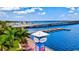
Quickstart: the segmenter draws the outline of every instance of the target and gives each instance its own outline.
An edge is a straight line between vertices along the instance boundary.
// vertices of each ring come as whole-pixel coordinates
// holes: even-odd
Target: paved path
[[[33,40],[29,38],[27,38],[28,42],[28,45],[33,48],[35,48],[35,45]],[[45,47],[45,50],[48,51],[55,51],[53,50],[52,50],[47,47]]]

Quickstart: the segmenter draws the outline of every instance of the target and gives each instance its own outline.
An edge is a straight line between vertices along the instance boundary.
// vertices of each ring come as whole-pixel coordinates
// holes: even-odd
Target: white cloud
[[[74,13],[74,15],[79,15],[79,13]]]
[[[32,8],[31,9],[27,9],[25,12],[26,14],[30,13],[35,12],[36,9]]]
[[[72,10],[67,11],[70,13],[71,13],[75,12]]]
[[[77,8],[73,7],[65,7],[71,10],[75,10]]]
[[[72,13],[74,13],[77,9],[78,8],[72,7],[68,7],[69,11],[67,12]]]
[[[12,13],[21,14],[26,14],[25,11],[15,11]]]
[[[0,11],[0,17],[9,17],[7,16],[9,15],[4,12]]]
[[[5,12],[1,12],[0,10],[0,16],[6,15],[6,13]]]
[[[69,8],[72,10],[73,10],[77,9],[74,7]]]
[[[79,10],[79,8],[76,9]]]
[[[21,8],[19,7],[0,7],[0,10],[19,10]]]
[[[30,9],[37,10],[35,9],[42,11],[43,11],[43,8],[38,7],[34,7]]]
[[[6,19],[10,16],[8,14],[2,11],[0,11],[0,20],[4,20],[6,17]]]
[[[43,8],[37,8],[41,11],[43,11]]]
[[[60,19],[68,20],[71,19],[69,20],[73,19],[71,20],[79,19],[79,13],[75,13],[77,12],[73,13],[64,14],[64,16],[62,15],[60,15]]]
[[[45,15],[47,13],[43,12],[40,12],[37,14],[41,15]]]
[[[70,12],[66,14],[62,14],[58,17],[61,19],[64,19],[66,20],[69,19],[67,20],[72,19],[74,20],[75,19],[79,19],[79,13],[76,12],[72,10],[67,11]]]
[[[43,9],[41,8],[30,8],[32,9],[28,9],[23,11],[15,11],[12,13],[21,14],[27,14],[35,12],[36,10],[43,11]]]

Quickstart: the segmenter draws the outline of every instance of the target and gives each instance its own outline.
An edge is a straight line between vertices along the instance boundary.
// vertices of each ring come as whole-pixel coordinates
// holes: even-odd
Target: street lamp
[[[45,43],[47,41],[47,37],[45,37],[49,35],[49,34],[42,31],[37,31],[37,32],[30,34],[34,36],[35,48],[36,51],[45,51],[44,41]]]

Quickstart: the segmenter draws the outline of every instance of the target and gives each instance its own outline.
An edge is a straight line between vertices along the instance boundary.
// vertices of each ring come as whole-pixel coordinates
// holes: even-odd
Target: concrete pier
[[[69,31],[70,31],[70,29],[58,28],[53,28],[51,29],[43,30],[43,32],[53,32],[62,30]]]
[[[18,27],[31,28],[39,28],[46,27],[50,26],[48,27],[53,26],[61,26],[70,25],[79,24],[79,21],[63,21],[55,23],[43,24],[22,24],[16,25],[12,25],[12,27]]]
[[[51,32],[60,31],[64,31],[62,30],[66,31],[70,31],[71,29],[59,28],[51,28],[53,29],[41,30],[39,31],[48,32],[46,33]],[[29,34],[35,33],[33,32]]]

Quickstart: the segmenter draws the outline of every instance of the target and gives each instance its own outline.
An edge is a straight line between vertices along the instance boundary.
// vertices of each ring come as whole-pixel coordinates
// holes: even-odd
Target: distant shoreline
[[[61,22],[52,23],[46,24],[34,24],[26,26],[24,27],[26,28],[39,28],[51,26],[59,26],[70,25],[79,24],[79,21],[63,21]]]

